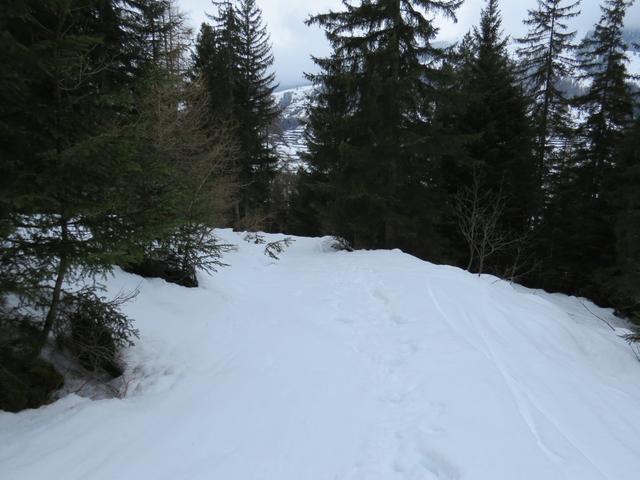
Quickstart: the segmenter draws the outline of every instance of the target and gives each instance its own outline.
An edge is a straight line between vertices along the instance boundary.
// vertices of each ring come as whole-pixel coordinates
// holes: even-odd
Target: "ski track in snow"
[[[143,280],[141,297],[126,308],[143,334],[139,345],[127,351],[129,392],[127,399],[93,401],[72,395],[41,409],[14,414],[0,413],[0,478],[4,480],[69,479],[252,480],[634,480],[640,468],[640,366],[623,340],[579,307],[581,300],[522,289],[487,276],[477,277],[451,267],[432,265],[396,251],[332,252],[326,239],[300,239],[276,262],[263,255],[264,246],[245,243],[241,235],[226,230],[218,232],[223,239],[240,247],[224,260],[233,266],[209,277],[201,276],[201,287],[190,291],[156,280]],[[137,286],[140,278],[120,272],[108,284],[112,292]],[[611,313],[590,304],[589,308],[611,319]]]

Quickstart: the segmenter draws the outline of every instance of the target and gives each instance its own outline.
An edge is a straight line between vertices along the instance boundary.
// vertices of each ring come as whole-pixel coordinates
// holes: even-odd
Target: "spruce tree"
[[[232,119],[234,115],[235,95],[235,89],[237,74],[237,34],[236,19],[231,1],[213,3],[217,8],[216,15],[209,15],[212,24],[202,23],[196,42],[193,57],[193,74],[202,78],[208,90],[212,115],[225,117]]]
[[[131,157],[131,145],[110,134],[118,119],[125,118],[130,105],[124,92],[127,66],[126,55],[118,56],[126,44],[119,42],[124,35],[115,2],[77,0],[72,2],[21,2],[2,16],[2,60],[21,80],[15,86],[0,93],[3,140],[0,154],[2,158],[2,203],[7,235],[3,240],[3,268],[17,276],[11,288],[35,301],[46,313],[38,349],[44,344],[56,321],[65,281],[74,275],[107,270],[126,249],[127,239],[136,231],[126,214],[117,215],[129,209],[121,200],[130,187],[130,174],[136,163]]]
[[[516,79],[514,62],[509,58],[506,48],[508,39],[502,35],[501,18],[497,0],[488,0],[486,6],[482,11],[480,24],[463,44],[464,48],[458,68],[462,96],[465,100],[465,107],[458,120],[460,130],[470,138],[466,148],[466,158],[462,158],[463,168],[457,181],[469,186],[481,179],[482,187],[496,198],[500,197],[506,200],[505,209],[499,223],[504,230],[517,234],[523,234],[528,231],[534,211],[535,192],[539,188],[531,155],[531,129],[527,114],[527,102],[523,91]]]
[[[422,239],[423,245],[429,243],[425,238],[419,239],[419,226],[429,223],[429,194],[434,188],[433,165],[444,143],[432,128],[436,103],[435,88],[440,79],[440,64],[445,52],[432,45],[437,29],[427,15],[441,15],[452,18],[461,1],[397,0],[377,0],[352,4],[344,1],[343,10],[314,16],[307,23],[322,26],[333,48],[332,57],[315,60],[323,72],[311,77],[320,89],[321,101],[311,107],[310,135],[313,139],[310,158],[312,172],[323,172],[324,178],[317,187],[329,200],[318,214],[327,230],[346,238],[357,247],[389,247],[402,246],[413,250]],[[342,114],[344,118],[332,127],[333,120]],[[338,156],[332,161],[330,157],[335,151]]]
[[[262,19],[262,13],[254,0],[240,0],[235,12],[238,31],[237,46],[238,73],[235,87],[236,117],[239,127],[238,132],[240,156],[239,182],[246,182],[246,187],[241,190],[240,217],[249,216],[258,211],[267,212],[269,207],[269,186],[275,172],[277,161],[274,145],[270,141],[269,137],[272,125],[279,113],[274,100],[273,93],[276,87],[275,74],[269,71],[273,65],[274,59],[271,50],[269,35]]]
[[[269,137],[272,124],[279,114],[272,95],[276,87],[274,74],[269,71],[274,61],[267,31],[262,19],[262,13],[254,0],[240,0],[236,1],[213,2],[217,9],[216,14],[209,16],[214,25],[204,24],[197,39],[194,60],[194,74],[202,76],[209,89],[212,109],[218,115],[230,116],[238,148],[238,181],[241,185],[236,210],[236,223],[266,214],[268,210],[269,185],[275,173],[277,158]]]
[[[564,271],[555,273],[567,279],[562,288],[572,291],[578,291],[605,301],[601,284],[602,272],[615,262],[614,210],[611,201],[612,192],[615,187],[615,174],[618,168],[618,152],[625,133],[631,122],[633,110],[626,65],[628,61],[623,35],[624,19],[627,9],[632,3],[627,0],[606,0],[601,7],[602,15],[592,34],[583,41],[580,48],[582,79],[589,82],[586,93],[577,99],[578,106],[582,109],[585,119],[578,129],[579,143],[564,167],[562,174],[563,180],[554,200],[557,205],[567,205],[571,214],[557,219],[555,237],[564,248],[554,247],[555,260],[551,262],[557,267],[563,265]]]
[[[606,272],[601,280],[608,299],[618,311],[640,324],[640,164],[640,120],[636,120],[635,124],[627,130],[619,150],[617,167],[614,179],[614,188],[611,194],[611,203],[615,213],[614,233],[615,237],[615,264]]]
[[[576,32],[569,30],[567,21],[579,15],[580,1],[550,0],[538,0],[537,8],[529,10],[528,17],[524,22],[530,29],[526,36],[518,40],[521,47],[518,51],[526,87],[532,102],[532,115],[535,127],[534,149],[536,160],[536,173],[542,185],[547,183],[547,173],[557,167],[555,157],[561,155],[571,134],[573,125],[570,108],[570,100],[566,92],[561,87],[561,82],[571,79],[574,73],[575,61],[572,55],[575,49],[574,40]]]
[[[308,117],[306,122],[305,137],[308,151],[302,155],[307,167],[299,169],[297,187],[292,201],[293,233],[305,235],[317,235],[334,233],[344,235],[348,229],[348,225],[338,225],[339,217],[331,215],[336,211],[335,198],[348,192],[338,192],[338,184],[334,183],[337,176],[341,147],[349,138],[349,120],[353,107],[353,99],[348,81],[348,73],[338,55],[334,53],[330,59],[314,59],[322,68],[322,72],[317,74],[308,74],[307,78],[316,85],[308,102]],[[342,218],[345,223],[350,221],[346,218]]]
[[[0,203],[2,243],[0,269],[7,280],[2,285],[42,309],[44,318],[37,350],[43,346],[59,318],[66,282],[84,281],[143,255],[145,246],[185,223],[183,205],[193,201],[181,198],[186,193],[174,184],[184,185],[185,180],[177,177],[189,170],[189,179],[198,178],[196,185],[204,185],[202,171],[194,172],[185,168],[185,161],[206,166],[206,153],[196,149],[182,135],[171,137],[174,142],[165,149],[175,156],[167,159],[168,153],[149,155],[155,146],[148,143],[143,130],[158,132],[159,122],[149,125],[144,116],[146,107],[139,96],[144,81],[138,69],[148,61],[144,49],[138,49],[140,30],[130,28],[134,8],[124,2],[96,0],[75,0],[66,2],[25,1],[13,4],[15,9],[3,10],[0,20],[2,32],[0,58],[16,76],[0,93],[1,173]],[[192,107],[183,97],[152,107],[172,111],[171,125],[188,125]],[[196,136],[194,142],[202,148],[211,145],[211,137]],[[170,67],[161,57],[158,61],[163,71]],[[185,153],[180,160],[174,154],[178,151]],[[144,67],[151,75],[153,67],[148,64]],[[191,195],[200,191],[190,187]]]
[[[580,47],[580,66],[582,72],[581,78],[590,82],[587,93],[578,99],[578,104],[586,114],[586,120],[581,127],[581,136],[584,142],[583,153],[586,157],[587,168],[592,169],[593,184],[590,193],[593,196],[599,195],[607,170],[615,161],[613,153],[625,130],[629,125],[632,118],[633,110],[629,82],[631,78],[627,71],[628,58],[627,49],[623,36],[625,15],[634,0],[604,0],[600,21],[596,24],[593,34],[585,38]]]
[[[116,266],[142,259],[150,245],[178,245],[179,260],[204,269],[218,266],[221,247],[210,234],[211,217],[219,212],[229,190],[227,165],[234,152],[223,132],[213,136],[204,129],[208,116],[196,81],[188,89],[181,77],[178,42],[179,23],[161,24],[165,39],[156,58],[148,54],[153,51],[141,5],[123,0],[74,0],[58,1],[18,0],[0,9],[0,59],[9,73],[0,80],[0,307],[1,348],[0,408],[38,407],[63,380],[39,354],[51,336],[86,369],[121,374],[114,355],[137,334],[130,321],[117,310],[127,296],[108,302],[98,296],[100,278]],[[9,293],[18,301],[8,305],[3,301]],[[152,6],[153,0],[145,0],[143,7]],[[158,0],[156,7],[172,3]]]

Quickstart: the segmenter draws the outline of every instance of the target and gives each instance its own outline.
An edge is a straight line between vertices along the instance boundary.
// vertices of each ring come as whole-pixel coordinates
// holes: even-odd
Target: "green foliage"
[[[534,122],[535,134],[534,144],[536,163],[536,174],[548,192],[550,172],[557,170],[563,147],[571,141],[574,123],[571,117],[569,97],[560,83],[573,77],[576,62],[571,54],[577,49],[573,42],[577,33],[568,29],[568,21],[578,16],[580,1],[550,0],[540,0],[536,9],[529,10],[527,18],[524,23],[530,27],[528,34],[518,41],[521,46],[518,51],[525,84],[532,101],[531,115]],[[539,207],[543,207],[544,199],[541,197]]]
[[[280,260],[280,255],[284,253],[286,249],[290,247],[295,241],[295,240],[290,237],[285,237],[284,239],[277,241],[266,243],[264,253],[272,259],[275,260]]]
[[[318,86],[317,96],[311,104],[307,134],[310,145],[310,171],[302,176],[298,202],[308,202],[314,211],[323,233],[331,233],[344,237],[357,248],[402,247],[415,251],[433,249],[438,235],[438,216],[433,206],[440,186],[434,181],[438,178],[439,160],[448,146],[445,133],[436,120],[444,78],[440,66],[447,53],[432,43],[438,31],[429,18],[433,13],[453,18],[460,1],[408,1],[381,0],[353,5],[345,4],[342,11],[326,13],[310,18],[308,23],[323,26],[333,49],[331,57],[315,60],[322,72],[308,77]]]
[[[2,89],[1,97],[4,136],[1,147],[3,181],[1,199],[4,229],[2,260],[2,270],[11,275],[13,288],[42,304],[48,286],[55,282],[49,320],[45,325],[45,333],[50,330],[64,279],[70,273],[81,276],[108,270],[115,261],[127,253],[134,223],[128,214],[133,207],[123,202],[131,174],[138,168],[131,143],[114,134],[119,124],[129,118],[131,100],[123,78],[128,70],[126,44],[120,43],[121,25],[116,3],[91,0],[28,2],[2,18],[3,61],[24,80],[16,84],[20,92]]]
[[[212,271],[222,264],[219,259],[226,249],[225,245],[219,245],[212,232],[212,226],[224,223],[235,188],[233,163],[237,152],[229,129],[226,124],[211,116],[207,96],[199,79],[185,85],[179,78],[157,74],[147,80],[138,108],[140,116],[135,129],[129,131],[139,148],[135,156],[146,166],[141,171],[148,175],[137,174],[132,180],[132,197],[126,200],[138,209],[137,223],[145,225],[152,236],[140,237],[136,246],[143,255],[125,260],[124,264],[128,270],[147,276],[158,276],[186,286],[197,286],[196,270]]]
[[[633,112],[631,94],[628,82],[631,78],[626,67],[629,61],[626,52],[627,47],[623,39],[624,20],[627,9],[633,1],[625,0],[605,0],[602,8],[602,16],[595,28],[593,35],[585,39],[580,48],[582,78],[590,81],[590,86],[586,94],[577,99],[580,107],[585,111],[587,118],[581,128],[581,135],[585,142],[583,153],[595,168],[594,193],[601,187],[606,175],[607,163],[613,161],[612,157],[626,127],[630,125]]]
[[[97,296],[92,287],[76,292],[63,294],[55,327],[55,333],[58,344],[67,348],[84,368],[90,371],[104,371],[113,377],[119,377],[122,373],[122,368],[118,365],[116,354],[122,348],[134,345],[133,338],[138,338],[138,332],[132,325],[132,321],[120,311],[120,307],[136,295],[121,296],[109,301]]]
[[[582,79],[590,82],[586,93],[576,100],[586,119],[578,126],[578,142],[574,149],[566,154],[552,190],[552,200],[544,227],[553,248],[544,269],[554,288],[585,294],[604,302],[609,302],[612,297],[610,286],[621,277],[617,274],[610,276],[605,273],[617,264],[616,227],[619,212],[619,183],[623,184],[620,148],[632,121],[633,108],[626,65],[628,61],[623,36],[624,16],[630,2],[625,0],[605,0],[601,8],[602,15],[592,35],[584,40],[580,48]]]
[[[96,359],[77,345],[84,344],[102,348],[112,357],[125,343],[121,342],[125,318],[115,311],[112,304],[97,301],[93,290],[74,296],[65,292],[65,283],[91,284],[95,277],[109,272],[114,265],[141,261],[151,245],[169,241],[180,246],[185,258],[198,260],[196,267],[205,266],[216,245],[212,238],[195,243],[202,230],[221,220],[230,203],[233,149],[224,120],[212,117],[200,81],[184,81],[184,20],[170,0],[145,0],[138,2],[119,0],[21,0],[0,11],[0,58],[10,73],[0,78],[0,242],[1,296],[10,292],[34,312],[28,323],[39,331],[25,361],[34,362],[53,330],[67,329],[75,352],[86,366]],[[97,365],[116,374],[116,365]]]
[[[213,2],[217,9],[216,14],[210,17],[214,25],[203,24],[196,42],[193,64],[194,74],[203,79],[210,99],[210,106],[214,116],[230,118],[232,134],[237,146],[237,173],[239,185],[238,198],[235,214],[236,224],[242,220],[269,210],[270,183],[274,177],[277,160],[274,149],[268,138],[273,123],[279,114],[273,99],[273,92],[276,87],[274,74],[269,72],[274,61],[267,31],[262,19],[262,13],[254,0]]]
[[[617,170],[615,174],[615,187],[611,196],[612,207],[615,211],[614,225],[615,241],[615,264],[604,270],[599,277],[600,286],[606,293],[608,299],[619,312],[640,324],[640,168],[640,124],[637,120],[635,125],[629,128],[625,133],[625,137],[621,145]]]
[[[492,218],[492,222],[496,222],[495,229],[510,237],[524,237],[531,229],[540,185],[531,152],[532,142],[531,124],[527,114],[527,102],[523,91],[516,79],[514,62],[509,58],[506,47],[507,39],[502,33],[499,7],[497,0],[489,0],[481,16],[480,24],[465,39],[459,48],[455,68],[459,95],[462,100],[455,119],[457,129],[465,135],[467,139],[462,155],[452,160],[453,168],[448,174],[449,191],[457,194],[473,187],[477,177],[482,179],[482,191],[479,195],[504,203],[500,209],[499,218]],[[505,248],[501,248],[500,254],[491,259],[491,264],[483,265],[486,270],[500,274],[513,262]]]

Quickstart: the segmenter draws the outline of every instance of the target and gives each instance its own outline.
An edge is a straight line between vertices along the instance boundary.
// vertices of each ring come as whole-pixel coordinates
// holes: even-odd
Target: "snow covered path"
[[[219,234],[240,248],[224,259],[233,266],[201,281],[201,289],[189,290],[156,280],[142,280],[140,297],[126,308],[143,334],[137,346],[128,351],[130,391],[127,399],[93,401],[73,395],[39,410],[15,414],[0,413],[0,477],[4,480],[76,479],[231,480],[605,480],[636,480],[640,471],[640,364],[624,341],[585,309],[578,299],[526,290],[489,277],[478,278],[454,268],[428,264],[397,251],[333,252],[322,239],[300,239],[276,262],[263,255],[264,246],[245,243],[239,235],[224,230]],[[108,285],[114,291],[135,288],[142,279],[120,272]],[[588,308],[603,317],[611,314],[590,304]]]

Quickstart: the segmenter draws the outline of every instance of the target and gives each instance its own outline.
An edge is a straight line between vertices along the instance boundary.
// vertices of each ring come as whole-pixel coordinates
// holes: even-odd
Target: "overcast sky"
[[[302,73],[316,71],[309,55],[324,56],[328,51],[328,47],[322,31],[315,27],[311,28],[304,26],[304,20],[311,14],[323,12],[331,8],[336,9],[340,8],[341,0],[257,0],[258,6],[262,9],[271,37],[275,59],[275,71],[281,87],[295,86],[306,83]],[[439,40],[456,40],[477,23],[484,0],[466,0],[458,12],[458,22],[438,21],[440,29]],[[536,5],[538,0],[502,0],[501,7],[505,32],[512,36],[522,36],[526,28],[522,23],[527,13],[527,9]],[[591,29],[600,16],[599,0],[582,0],[582,14],[572,22],[574,28],[583,33]],[[210,0],[178,0],[179,5],[189,16],[194,27],[198,28],[201,23],[206,20],[205,13],[214,11]],[[627,13],[627,26],[640,27],[640,0]]]

